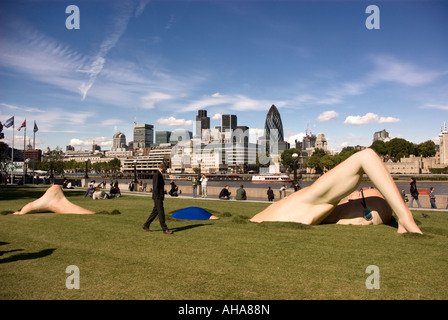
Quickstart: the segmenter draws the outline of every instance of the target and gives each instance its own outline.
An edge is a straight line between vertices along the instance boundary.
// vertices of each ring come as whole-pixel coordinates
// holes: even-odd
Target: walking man
[[[154,207],[150,215],[147,220],[142,227],[145,231],[150,232],[151,230],[149,229],[150,225],[157,216],[159,217],[159,221],[162,228],[164,234],[172,234],[173,232],[169,230],[165,222],[165,216],[163,203],[164,199],[164,185],[165,187],[164,179],[162,174],[166,171],[166,166],[163,162],[158,166],[158,170],[155,173],[153,177],[153,186],[152,197],[154,201]]]

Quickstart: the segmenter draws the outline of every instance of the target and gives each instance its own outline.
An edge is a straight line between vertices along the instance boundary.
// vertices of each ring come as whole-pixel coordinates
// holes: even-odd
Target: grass
[[[414,211],[414,217],[425,235],[398,234],[394,226],[352,226],[330,225],[308,226],[292,223],[250,223],[248,219],[270,204],[265,203],[169,198],[164,201],[167,217],[176,210],[190,206],[200,206],[221,218],[218,220],[196,221],[167,219],[167,223],[174,235],[164,235],[157,220],[150,227],[155,231],[148,233],[140,229],[153,206],[152,198],[127,195],[117,199],[97,200],[83,197],[83,192],[72,191],[64,192],[69,200],[96,212],[119,210],[115,214],[69,215],[46,213],[15,216],[8,213],[41,196],[46,188],[8,187],[0,187],[0,261],[0,299],[202,299],[273,300],[326,299],[448,299],[448,259],[448,211],[426,212],[426,218],[418,211]],[[366,290],[366,267],[374,264],[380,269],[380,290]],[[78,266],[80,274],[80,290],[66,289],[66,268],[70,265]]]

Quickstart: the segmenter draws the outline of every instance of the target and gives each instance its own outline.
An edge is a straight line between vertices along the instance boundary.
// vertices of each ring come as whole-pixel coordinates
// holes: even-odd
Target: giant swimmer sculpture
[[[363,225],[372,224],[376,225],[388,222],[391,218],[393,210],[398,218],[398,232],[403,233],[407,232],[422,233],[415,222],[409,209],[405,204],[392,178],[382,161],[372,149],[366,149],[355,154],[322,176],[309,187],[302,189],[283,199],[271,205],[250,219],[252,222],[275,221],[286,221],[307,224],[333,223],[342,224],[352,224]],[[92,214],[96,213],[72,203],[66,199],[60,186],[54,185],[48,189],[42,197],[26,205],[14,214],[24,214],[36,212],[52,212],[68,214]],[[356,191],[360,184],[363,174],[367,175],[378,189],[371,189]]]
[[[53,185],[45,192],[43,196],[38,199],[27,204],[22,208],[18,211],[13,213],[14,214],[19,215],[31,213],[46,212],[52,212],[66,214],[94,214],[95,212],[88,210],[70,202],[64,195],[61,186],[57,185]]]
[[[391,176],[382,161],[372,149],[366,149],[355,154],[322,176],[309,187],[302,189],[283,199],[271,205],[249,220],[253,222],[274,221],[294,222],[312,225],[323,223],[351,224],[362,225],[372,224],[376,225],[386,223],[391,219],[393,210],[398,218],[398,232],[403,233],[407,232],[422,233],[415,222],[409,209],[405,204]],[[356,191],[360,184],[363,174],[367,175],[378,189],[371,189]]]

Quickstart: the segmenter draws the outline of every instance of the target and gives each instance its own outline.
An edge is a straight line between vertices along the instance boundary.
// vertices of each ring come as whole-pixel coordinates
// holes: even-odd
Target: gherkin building
[[[281,118],[278,110],[276,106],[272,105],[269,110],[267,114],[265,125],[265,137],[267,141],[271,141],[270,140],[278,142],[284,141],[283,127]]]

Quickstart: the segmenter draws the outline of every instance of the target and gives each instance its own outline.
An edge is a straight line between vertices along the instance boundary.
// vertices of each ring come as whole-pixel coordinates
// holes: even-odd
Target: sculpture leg
[[[39,212],[51,212],[67,214],[92,214],[96,213],[86,209],[72,203],[65,197],[61,188],[59,185],[53,185],[47,190],[43,196],[36,200],[25,205],[21,210],[14,213],[18,215],[23,214]]]
[[[397,215],[399,219],[399,227],[398,232],[414,232],[421,233],[413,218],[411,213],[402,200],[401,196],[391,176],[382,161],[373,150],[367,149],[355,154],[322,176],[309,187],[294,193],[290,196],[272,205],[252,218],[251,221],[255,222],[268,221],[291,221],[309,224],[319,224],[334,210],[340,201],[358,188],[364,173],[368,176],[393,210]]]

